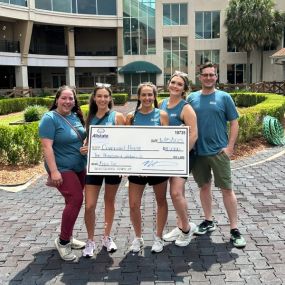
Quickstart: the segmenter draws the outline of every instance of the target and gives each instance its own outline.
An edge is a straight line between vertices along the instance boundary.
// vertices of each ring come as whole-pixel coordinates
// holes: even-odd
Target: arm
[[[229,139],[227,147],[222,150],[230,157],[233,154],[234,148],[235,143],[238,136],[239,127],[238,120],[236,119],[231,121],[230,122],[230,128],[229,135]]]
[[[63,180],[61,174],[58,170],[55,159],[54,152],[52,146],[54,141],[46,138],[41,138],[41,141],[43,149],[45,160],[48,166],[50,173],[51,178],[52,180],[56,186],[60,186],[62,184]]]
[[[133,112],[129,113],[128,113],[126,117],[126,123],[124,124],[128,125],[131,125],[131,120],[133,116]]]
[[[168,115],[165,111],[161,110],[160,111],[160,115],[161,125],[164,126],[168,126],[169,124],[169,120]]]
[[[123,114],[118,112],[116,112],[116,116],[115,121],[116,121],[116,125],[124,125],[126,124],[126,120]]]
[[[197,120],[195,112],[191,106],[187,104],[184,107],[181,114],[181,119],[184,121],[185,125],[190,127],[189,132],[189,151],[193,148],[198,137],[197,122]]]

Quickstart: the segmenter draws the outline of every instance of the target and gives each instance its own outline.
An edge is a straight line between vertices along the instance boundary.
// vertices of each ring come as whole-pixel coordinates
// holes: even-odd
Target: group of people
[[[189,244],[193,234],[201,235],[215,230],[215,224],[212,214],[212,199],[211,184],[213,172],[215,186],[221,188],[224,204],[229,218],[231,239],[235,247],[243,247],[247,244],[237,227],[237,201],[232,186],[230,160],[238,133],[238,114],[233,101],[228,93],[214,89],[218,77],[216,67],[209,62],[201,67],[199,77],[202,86],[202,90],[188,94],[189,82],[186,73],[177,71],[172,75],[168,83],[169,98],[165,99],[158,105],[156,86],[149,82],[140,84],[137,92],[138,99],[136,109],[125,116],[120,113],[112,110],[113,103],[111,90],[109,85],[103,84],[96,86],[90,98],[88,115],[85,124],[74,90],[66,86],[61,87],[56,94],[54,102],[49,112],[44,115],[40,123],[39,132],[43,148],[46,168],[50,179],[65,199],[65,207],[62,214],[61,229],[60,235],[55,241],[55,245],[62,259],[67,260],[74,260],[76,256],[71,249],[83,249],[83,256],[90,257],[94,255],[95,249],[94,233],[96,217],[95,212],[100,190],[104,181],[105,186],[104,199],[104,234],[102,238],[102,245],[110,252],[116,251],[117,247],[111,236],[111,230],[115,212],[115,199],[122,177],[114,175],[86,175],[85,171],[88,148],[88,130],[90,125],[112,125],[175,126],[184,125],[189,127],[189,168],[200,189],[201,204],[204,211],[205,219],[200,225],[196,226],[193,222],[189,222],[188,207],[188,202],[185,196],[185,184],[188,177],[140,176],[128,176],[129,184],[129,197],[130,219],[134,229],[135,236],[130,247],[130,252],[139,252],[144,244],[142,233],[141,200],[146,183],[153,187],[157,206],[156,223],[152,252],[157,253],[162,252],[164,245],[164,241],[174,241],[177,246],[183,247]],[[85,213],[84,218],[87,231],[87,242],[79,241],[72,236],[73,228],[83,202],[85,196]],[[163,235],[163,230],[167,221],[168,207],[166,196],[168,183],[171,198],[176,211],[177,221],[177,226],[169,232]],[[229,122],[229,136],[226,122]]]

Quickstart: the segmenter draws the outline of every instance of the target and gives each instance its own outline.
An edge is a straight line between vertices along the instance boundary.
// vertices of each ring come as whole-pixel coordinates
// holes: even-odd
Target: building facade
[[[180,70],[189,74],[189,78],[194,84],[197,80],[196,75],[200,65],[209,60],[218,65],[220,83],[240,83],[245,82],[246,53],[238,51],[228,43],[224,21],[228,0],[198,1],[190,0],[51,0],[0,0],[0,88],[26,87],[39,88],[55,88],[63,84],[81,87],[91,87],[97,82],[107,82],[113,84],[123,83],[131,87],[132,93],[135,94],[137,85],[144,81],[151,81],[159,86],[163,86],[175,70]],[[264,51],[263,56],[264,65],[262,79],[266,81],[281,81],[285,79],[284,64],[274,64],[271,56],[285,46],[285,36],[279,45],[272,50]],[[260,51],[254,51],[251,57],[251,82],[260,82]],[[285,0],[276,0],[276,10],[285,11]]]

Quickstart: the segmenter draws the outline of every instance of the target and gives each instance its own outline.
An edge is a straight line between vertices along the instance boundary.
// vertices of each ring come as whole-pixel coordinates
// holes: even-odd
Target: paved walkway
[[[100,240],[103,230],[103,200],[101,195],[98,202],[96,232],[97,249],[94,257],[90,259],[81,257],[81,251],[75,251],[79,259],[75,262],[63,262],[54,247],[54,241],[59,231],[63,200],[56,190],[45,186],[45,177],[40,178],[26,189],[17,193],[0,190],[0,284],[69,284],[145,284],[195,284],[199,285],[214,284],[220,285],[225,284],[285,284],[285,148],[275,147],[258,153],[254,156],[233,162],[233,179],[238,201],[239,226],[247,241],[246,249],[235,249],[229,241],[229,227],[222,201],[221,192],[214,187],[214,214],[218,224],[215,232],[194,238],[186,248],[179,248],[171,243],[166,243],[165,250],[159,254],[150,253],[153,238],[155,214],[154,197],[151,188],[147,188],[144,194],[142,203],[144,248],[139,254],[132,254],[127,251],[133,238],[133,231],[130,223],[129,216],[126,180],[122,182],[117,196],[115,220],[113,227],[113,234],[118,247],[117,253],[109,254],[101,247]],[[187,183],[187,198],[189,202],[189,213],[193,222],[199,223],[203,217],[197,188],[191,176]],[[75,238],[86,240],[86,231],[83,220],[83,208],[74,229]],[[175,212],[168,194],[169,214],[166,232],[175,226]],[[126,107],[132,107],[131,103]]]

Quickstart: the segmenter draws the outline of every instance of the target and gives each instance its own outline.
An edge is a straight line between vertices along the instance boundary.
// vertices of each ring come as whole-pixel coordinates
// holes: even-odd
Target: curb
[[[15,184],[11,184],[7,185],[3,184],[0,184],[0,190],[2,190],[10,192],[16,193],[20,191],[24,190],[38,179],[44,175],[45,174],[39,174],[41,175],[34,174],[33,176],[23,183]]]

